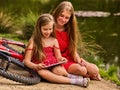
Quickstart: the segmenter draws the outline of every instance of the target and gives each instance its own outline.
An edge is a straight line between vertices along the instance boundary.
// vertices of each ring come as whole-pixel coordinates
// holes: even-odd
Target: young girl
[[[90,81],[86,78],[81,77],[83,76],[75,76],[77,75],[68,74],[64,68],[60,65],[49,68],[46,68],[46,64],[47,65],[50,63],[55,63],[59,60],[64,60],[66,59],[62,57],[59,49],[59,45],[57,39],[55,38],[55,34],[53,28],[54,30],[54,22],[53,17],[49,14],[42,14],[38,19],[36,24],[35,27],[33,34],[30,40],[29,41],[28,46],[27,46],[24,58],[24,61],[25,65],[32,69],[36,70],[41,77],[51,82],[56,83],[61,83],[72,84],[79,85],[85,87],[89,86],[88,85],[88,81]]]
[[[59,43],[61,53],[63,57],[67,58],[68,62],[65,64],[64,65],[65,68],[68,72],[69,73],[77,75],[81,75],[85,77],[89,77],[89,78],[97,80],[101,80],[101,77],[100,76],[98,67],[95,64],[91,63],[90,63],[86,61],[78,55],[76,47],[77,43],[77,39],[76,36],[77,38],[76,34],[80,32],[77,32],[77,23],[76,18],[74,13],[74,9],[71,3],[72,2],[66,1],[64,1],[60,3],[55,9],[52,14],[55,20],[55,30],[57,39]]]

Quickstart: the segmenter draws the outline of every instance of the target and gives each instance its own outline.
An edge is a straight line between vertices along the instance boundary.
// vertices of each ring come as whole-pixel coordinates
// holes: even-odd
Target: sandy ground
[[[0,90],[120,90],[120,89],[117,88],[116,84],[114,84],[108,81],[103,80],[101,81],[97,81],[91,80],[89,86],[86,88],[85,88],[78,86],[73,85],[59,84],[54,84],[46,82],[40,82],[39,84],[33,85],[26,85],[12,81],[4,78],[3,79],[0,75]]]
[[[116,84],[111,83],[110,81],[106,81],[102,79],[102,81],[99,81],[91,80],[89,86],[86,88],[85,88],[78,86],[74,85],[60,84],[56,84],[45,82],[40,82],[39,84],[33,85],[26,85],[10,80],[6,79],[1,76],[0,77],[0,90],[120,90],[120,89],[118,89]],[[22,69],[14,65],[11,65],[9,68],[10,71],[13,71],[17,73],[24,74],[26,75],[26,72]]]

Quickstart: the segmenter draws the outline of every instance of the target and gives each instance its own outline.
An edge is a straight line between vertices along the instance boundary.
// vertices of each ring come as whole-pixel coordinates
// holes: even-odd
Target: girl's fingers
[[[40,69],[45,68],[45,64],[41,63],[42,64],[38,64],[38,69]]]

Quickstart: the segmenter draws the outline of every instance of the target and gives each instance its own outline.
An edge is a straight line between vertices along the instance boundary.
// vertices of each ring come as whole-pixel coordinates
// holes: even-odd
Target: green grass
[[[21,39],[21,36],[16,34],[0,34],[0,38],[2,39],[3,38],[14,40],[22,42],[27,43],[28,41],[24,39],[24,41],[22,37]]]
[[[117,66],[111,65],[108,70],[102,69],[100,69],[100,73],[103,78],[107,80],[110,80],[118,85],[120,85],[120,81],[118,77],[117,76]]]

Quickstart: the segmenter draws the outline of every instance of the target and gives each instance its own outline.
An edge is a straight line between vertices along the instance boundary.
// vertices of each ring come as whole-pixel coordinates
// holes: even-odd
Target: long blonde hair
[[[71,16],[69,22],[65,25],[65,29],[69,36],[69,41],[70,39],[69,43],[69,47],[68,47],[70,54],[72,57],[73,58],[74,58],[76,49],[77,49],[77,35],[78,31],[77,33],[78,29],[77,22],[74,12],[74,9],[72,4],[70,4],[72,3],[68,1],[64,1],[60,3],[57,7],[58,8],[55,8],[53,12],[52,13],[52,14],[54,18],[56,23],[58,22],[56,21],[60,14],[65,10],[69,11],[71,14]]]
[[[41,27],[48,24],[49,22],[53,22],[53,29],[54,27],[54,20],[52,16],[53,15],[47,14],[44,14],[40,15],[40,17],[38,19],[34,28],[34,31],[32,37],[33,37],[34,47],[35,51],[34,49],[34,54],[36,57],[36,59],[40,61],[41,63],[45,57],[45,55],[43,49],[42,39],[43,35],[42,37]],[[53,37],[55,37],[55,32],[53,31],[51,35]]]

